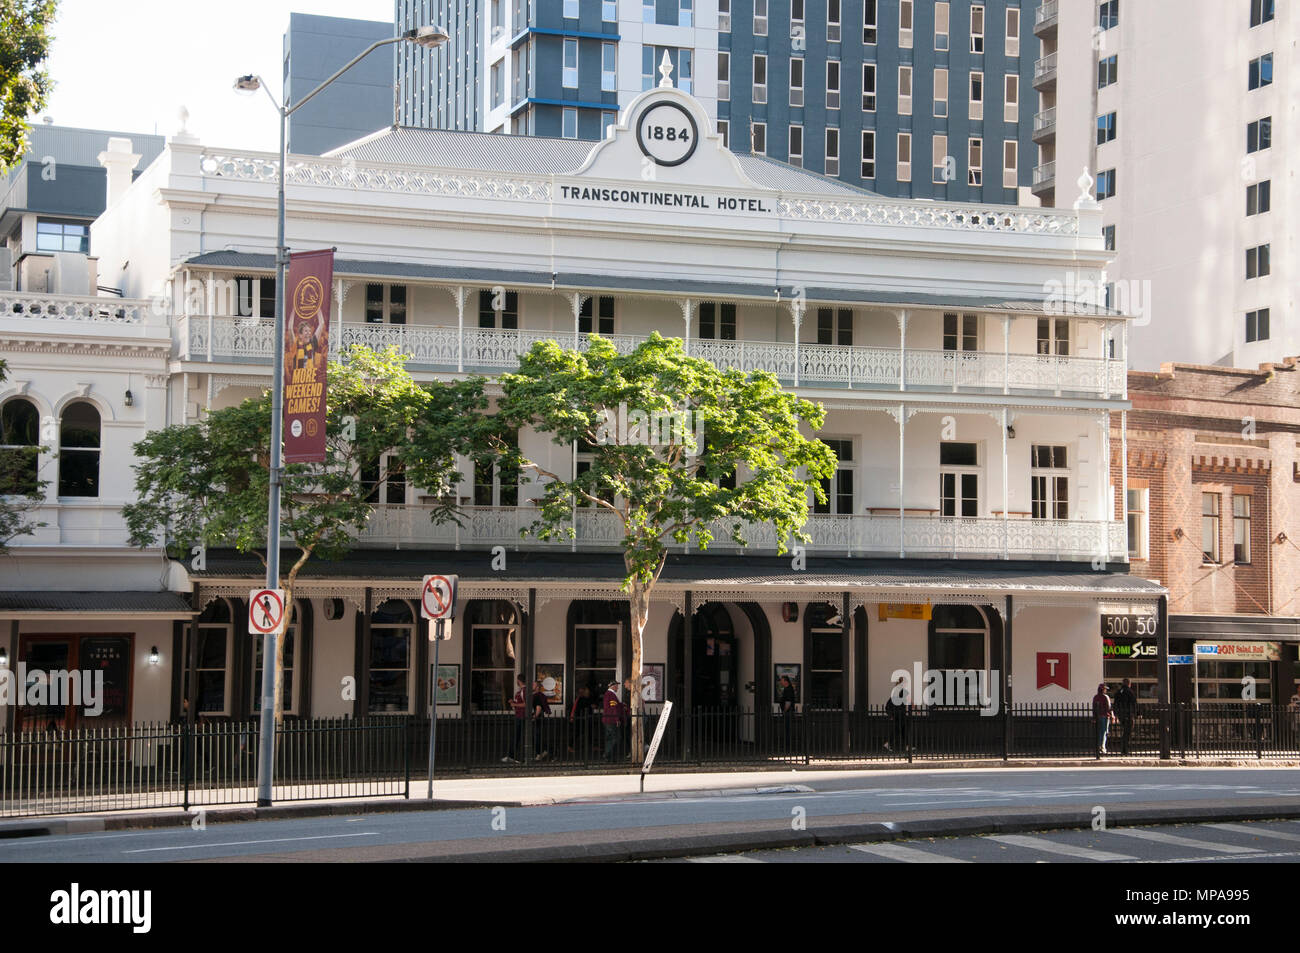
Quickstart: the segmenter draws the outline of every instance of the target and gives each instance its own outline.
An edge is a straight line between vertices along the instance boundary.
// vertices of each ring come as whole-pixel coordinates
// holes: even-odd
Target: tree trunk
[[[290,627],[293,623],[294,609],[292,588],[285,588],[285,620],[282,633],[277,640],[277,649],[275,662],[274,689],[274,710],[275,724],[279,727],[283,722],[284,713],[283,706],[283,687],[285,648]],[[265,666],[265,652],[262,659]],[[292,582],[288,582],[287,586],[292,586]]]
[[[645,739],[642,715],[643,703],[641,691],[643,634],[648,620],[649,602],[649,590],[641,581],[633,579],[630,591],[632,660],[631,669],[632,688],[629,701],[632,714],[632,724],[631,741],[634,763],[643,764],[645,752]]]

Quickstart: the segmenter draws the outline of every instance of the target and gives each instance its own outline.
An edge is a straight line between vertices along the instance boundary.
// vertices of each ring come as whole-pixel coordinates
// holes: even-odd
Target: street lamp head
[[[232,86],[237,92],[250,93],[255,92],[261,88],[261,80],[255,75],[249,74],[237,78]]]
[[[447,32],[439,26],[433,25],[424,25],[405,32],[403,38],[409,40],[419,46],[428,49],[435,49],[447,43],[449,39]]]

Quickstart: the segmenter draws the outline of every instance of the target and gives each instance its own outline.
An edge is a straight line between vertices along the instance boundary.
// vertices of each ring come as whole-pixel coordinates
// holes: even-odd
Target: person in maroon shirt
[[[508,755],[502,758],[502,763],[519,763],[518,755],[523,744],[524,721],[527,709],[527,699],[525,681],[522,675],[517,675],[516,680],[516,689],[511,702],[515,720],[511,743]]]
[[[610,681],[601,703],[601,719],[605,734],[604,760],[613,761],[617,759],[625,707],[618,697],[618,681]]]

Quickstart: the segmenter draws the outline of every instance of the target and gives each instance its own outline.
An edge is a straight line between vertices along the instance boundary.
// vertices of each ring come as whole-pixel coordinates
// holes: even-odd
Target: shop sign
[[[1158,646],[1153,640],[1108,638],[1103,638],[1103,658],[1107,660],[1130,660],[1153,659],[1158,656]]]
[[[889,619],[900,619],[930,621],[932,617],[932,606],[928,604],[895,604],[879,603],[878,608],[878,621],[885,621]]]
[[[1276,642],[1256,641],[1217,641],[1215,642],[1197,642],[1194,646],[1194,653],[1198,660],[1216,660],[1277,661],[1281,659],[1280,645]]]

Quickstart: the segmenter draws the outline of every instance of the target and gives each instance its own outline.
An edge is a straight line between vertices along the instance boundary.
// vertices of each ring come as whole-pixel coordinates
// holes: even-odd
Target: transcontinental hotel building
[[[764,370],[828,410],[822,434],[840,459],[825,502],[814,507],[804,561],[776,555],[769,528],[753,526],[743,550],[720,538],[706,553],[675,553],[655,590],[643,659],[662,673],[663,696],[691,707],[773,711],[778,666],[797,666],[800,705],[847,711],[885,702],[895,669],[987,669],[1004,703],[1086,702],[1103,675],[1103,620],[1139,616],[1165,646],[1164,588],[1127,573],[1123,454],[1108,422],[1126,412],[1126,314],[1062,307],[1060,288],[1098,280],[1106,261],[1099,210],[1085,189],[1072,209],[1049,209],[885,198],[774,160],[727,152],[704,107],[667,78],[629,103],[599,142],[393,127],[319,157],[289,157],[287,243],[294,249],[337,248],[330,347],[396,345],[420,381],[507,372],[540,339],[581,348],[595,332],[630,350],[654,331],[681,338],[689,354],[741,370]],[[243,602],[264,577],[258,560],[229,550],[182,562],[130,547],[120,509],[133,495],[132,445],[149,431],[240,402],[270,385],[277,157],[204,144],[182,129],[133,181],[131,143],[116,139],[104,153],[109,193],[82,286],[0,294],[0,347],[11,367],[0,391],[7,440],[48,444],[45,524],[0,565],[0,642],[11,661],[114,651],[121,720],[178,718],[188,685],[201,718],[248,718],[256,705],[258,669]],[[460,688],[439,714],[507,711],[515,673],[553,672],[566,709],[579,689],[627,675],[631,652],[618,529],[595,508],[576,511],[576,540],[546,544],[519,535],[533,521],[538,488],[465,463],[459,523],[431,524],[428,489],[393,480],[377,487],[375,511],[346,559],[309,562],[301,578],[288,677],[290,717],[426,713],[430,702],[430,648],[417,614],[423,574],[460,574],[458,612],[440,661],[457,666]],[[521,432],[523,451],[560,475],[585,466],[581,449]],[[668,145],[640,133],[666,116],[694,134]],[[1045,658],[1055,660],[1050,684],[1036,677]],[[123,297],[92,296],[97,285],[121,289]],[[355,699],[339,691],[345,678],[356,677]]]

